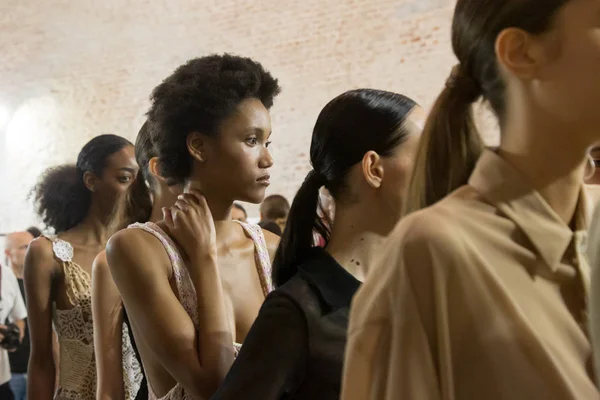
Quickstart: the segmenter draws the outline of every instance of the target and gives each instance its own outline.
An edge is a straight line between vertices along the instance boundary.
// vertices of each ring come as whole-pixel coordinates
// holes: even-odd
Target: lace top
[[[166,250],[172,265],[176,285],[180,302],[192,320],[197,329],[199,328],[199,320],[197,310],[197,302],[196,293],[186,268],[183,264],[182,258],[171,238],[154,223],[148,222],[143,224],[139,223],[133,224],[128,228],[136,228],[141,229],[153,235],[158,238]],[[265,239],[261,228],[257,225],[244,223],[237,221],[241,225],[246,233],[255,242],[255,257],[256,265],[262,288],[265,296],[273,290],[273,286],[271,278],[271,266],[270,259]],[[178,383],[164,396],[159,399],[153,392],[150,384],[148,384],[149,400],[186,400],[191,398],[185,392],[182,386]],[[236,356],[242,346],[238,343],[234,343]]]
[[[96,396],[96,369],[93,340],[93,324],[91,304],[91,279],[90,274],[77,264],[73,262],[74,251],[72,245],[62,239],[45,237],[52,243],[54,256],[61,266],[64,273],[67,296],[73,308],[66,310],[60,310],[53,303],[53,320],[59,343],[60,358],[59,373],[59,386],[55,400],[94,400]],[[126,399],[132,399],[139,388],[140,378],[135,389],[135,383],[137,379],[135,371],[141,376],[141,369],[133,352],[123,357],[123,365],[129,367],[123,371],[131,375],[125,378]],[[131,347],[128,336],[126,343]]]
[[[53,303],[53,318],[54,328],[58,336],[60,356],[59,375],[59,387],[55,398],[60,400],[69,399],[94,400],[96,392],[96,373],[93,343],[93,324],[91,306],[91,278],[89,273],[73,262],[73,247],[66,241],[56,238],[45,237],[52,243],[54,257],[63,270],[67,297],[73,308],[66,310],[60,310]]]

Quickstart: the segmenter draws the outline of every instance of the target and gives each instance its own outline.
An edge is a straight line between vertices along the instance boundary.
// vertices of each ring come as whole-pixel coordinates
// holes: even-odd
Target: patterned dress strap
[[[160,241],[168,255],[172,268],[172,273],[177,289],[177,295],[181,304],[189,315],[197,327],[199,321],[196,303],[196,293],[186,268],[183,263],[183,260],[173,240],[157,225],[151,222],[142,224],[138,223],[132,225],[128,228],[139,228],[155,236]]]
[[[47,236],[42,236],[51,242],[55,259],[57,260],[63,269],[65,275],[66,293],[71,305],[75,306],[79,305],[81,301],[89,299],[91,292],[91,277],[89,273],[73,262],[74,250],[71,244],[63,240],[56,237],[52,238]]]
[[[244,230],[250,237],[253,241],[255,245],[255,257],[256,265],[260,279],[263,292],[265,296],[274,290],[272,279],[272,268],[266,240],[262,228],[256,224],[252,224],[236,221],[241,225]]]

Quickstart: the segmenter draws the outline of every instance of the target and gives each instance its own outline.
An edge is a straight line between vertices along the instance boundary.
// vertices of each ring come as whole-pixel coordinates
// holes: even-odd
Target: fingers
[[[163,218],[165,223],[171,230],[174,229],[174,222],[172,212],[170,208],[163,207],[162,209],[163,213]]]
[[[205,198],[200,191],[194,189],[188,193],[184,193],[178,196],[177,201],[173,206],[185,212],[189,212],[191,209],[199,211],[202,210],[201,215],[209,211],[207,202]]]
[[[204,197],[200,192],[196,191],[193,191],[188,193],[184,193],[178,196],[178,199],[185,201],[190,204],[193,205],[201,205],[204,198]]]
[[[186,212],[190,211],[193,207],[192,204],[188,203],[186,200],[178,198],[178,199],[175,203],[172,208],[173,212],[178,210]]]
[[[185,193],[188,195],[191,195],[199,205],[206,206],[207,206],[207,204],[206,199],[204,195],[200,190],[196,189],[191,189],[189,193]]]

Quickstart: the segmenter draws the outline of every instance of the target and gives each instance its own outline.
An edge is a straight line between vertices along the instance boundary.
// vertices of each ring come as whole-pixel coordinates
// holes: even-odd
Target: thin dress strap
[[[267,296],[274,289],[272,281],[272,268],[267,245],[262,228],[256,224],[252,224],[236,221],[241,225],[244,230],[250,237],[253,241],[255,245],[255,259],[257,271],[260,279],[262,289],[265,296]]]

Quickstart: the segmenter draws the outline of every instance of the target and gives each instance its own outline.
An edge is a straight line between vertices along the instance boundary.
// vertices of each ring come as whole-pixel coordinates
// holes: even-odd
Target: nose
[[[272,167],[274,163],[274,161],[268,149],[269,148],[264,147],[259,160],[259,167],[262,169],[267,169]]]

